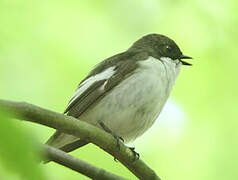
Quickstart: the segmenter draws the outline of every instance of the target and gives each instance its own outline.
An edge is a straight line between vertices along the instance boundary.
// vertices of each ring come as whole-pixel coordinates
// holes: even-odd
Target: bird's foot
[[[124,141],[125,140],[121,137],[117,135],[113,132],[102,122],[99,123],[103,130],[104,130],[113,136],[116,140],[118,150],[120,150],[120,139],[123,143]],[[118,162],[116,158],[114,158],[114,161]]]
[[[120,139],[123,143],[124,141],[125,140],[121,137],[114,134],[112,134],[115,139],[116,139],[117,143],[117,147],[120,152]],[[118,161],[114,156],[114,161],[118,162]]]
[[[124,139],[122,137],[118,136],[113,133],[112,136],[116,139],[117,145],[118,150],[120,150],[120,139],[123,143],[124,141]]]
[[[104,130],[110,134],[116,139],[117,145],[118,150],[120,150],[120,139],[123,143],[124,141],[125,140],[121,137],[117,135],[112,131],[102,122],[99,123],[103,130]],[[115,157],[114,159],[116,161],[117,161]]]
[[[135,151],[135,147],[128,147],[132,152],[134,156],[134,158],[133,163],[135,163],[138,159],[139,161],[140,155],[140,154]]]

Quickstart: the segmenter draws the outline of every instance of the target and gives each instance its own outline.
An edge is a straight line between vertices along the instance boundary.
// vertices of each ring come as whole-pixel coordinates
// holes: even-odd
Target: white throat
[[[170,85],[169,89],[170,88],[172,88],[172,87],[175,83],[175,81],[181,69],[181,66],[182,64],[178,59],[174,60],[168,57],[161,57],[160,59],[156,59],[156,58],[150,56],[148,59],[140,62],[138,63],[142,66],[140,67],[147,67],[151,70],[150,71],[156,72],[158,74],[159,78],[166,79]]]
[[[163,64],[165,69],[167,73],[167,77],[168,77],[170,81],[174,81],[173,86],[174,84],[176,79],[181,69],[181,66],[182,64],[178,59],[174,60],[168,57],[161,57],[160,59],[162,63]]]

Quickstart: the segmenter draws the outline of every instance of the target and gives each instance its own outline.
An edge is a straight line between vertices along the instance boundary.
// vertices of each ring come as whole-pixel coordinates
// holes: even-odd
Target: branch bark
[[[134,175],[140,179],[161,180],[151,168],[150,168],[140,159],[134,162],[134,156],[130,149],[127,148],[124,144],[120,142],[120,152],[117,147],[115,139],[111,135],[96,127],[80,120],[75,118],[45,109],[38,107],[34,105],[23,102],[15,102],[3,100],[0,100],[0,107],[9,111],[11,111],[12,118],[14,118],[33,122],[57,129],[65,133],[73,135],[91,142],[99,147],[113,156],[130,170]]]
[[[103,169],[100,169],[90,164],[72,156],[60,150],[47,145],[43,145],[44,153],[48,158],[57,163],[69,168],[82,174],[93,179],[113,180],[128,180],[126,179],[108,172]]]

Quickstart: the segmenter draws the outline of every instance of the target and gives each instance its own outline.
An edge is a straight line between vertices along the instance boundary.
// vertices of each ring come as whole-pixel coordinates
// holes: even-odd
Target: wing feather
[[[78,88],[73,96],[70,101],[64,113],[71,116],[78,118],[86,111],[93,106],[97,104],[97,102],[101,99],[122,81],[129,76],[133,74],[134,71],[137,67],[137,63],[135,63],[135,59],[141,59],[139,60],[147,59],[148,54],[144,53],[139,54],[137,53],[130,53],[126,52],[128,53],[123,53],[119,54],[107,59],[102,62],[92,70],[88,76],[79,84]],[[63,133],[59,131],[56,131],[55,135],[52,136],[48,142],[48,144],[68,152],[72,151],[83,145],[87,144],[87,142],[76,137],[69,135]],[[100,76],[100,78],[96,78],[99,73],[105,76]],[[107,70],[112,68],[113,72]],[[103,74],[106,70],[108,73]]]
[[[133,70],[138,66],[133,61],[127,60],[129,61],[124,61],[118,62],[115,66],[115,73],[107,79],[103,79],[99,81],[96,81],[92,84],[81,94],[72,101],[70,103],[65,112],[69,115],[77,118],[91,106],[95,104],[96,104],[97,101],[108,93],[123,80],[127,77],[132,74]],[[83,86],[80,87],[83,88]]]
[[[97,81],[92,84],[89,88],[80,95],[72,102],[71,103],[66,110],[67,114],[74,117],[78,118],[83,112],[87,110],[87,108],[95,102],[98,98],[104,94],[104,90],[103,90],[99,87],[102,87],[104,83],[105,83],[107,79],[102,79],[104,80]]]

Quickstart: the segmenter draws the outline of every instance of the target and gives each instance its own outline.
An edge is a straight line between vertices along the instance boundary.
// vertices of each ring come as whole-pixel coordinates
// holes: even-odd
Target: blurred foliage
[[[57,1],[1,0],[0,5],[0,83],[0,98],[29,102],[38,105],[57,111],[62,112],[77,85],[92,67],[103,59],[127,49],[132,43],[143,35],[153,32],[164,34],[175,40],[185,54],[194,57],[193,67],[184,67],[178,79],[171,98],[158,122],[151,130],[134,143],[141,156],[163,179],[170,180],[176,179],[191,180],[221,180],[225,179],[234,180],[238,178],[237,163],[238,158],[237,129],[238,125],[237,116],[238,89],[237,80],[237,54],[238,2],[234,0],[216,1],[192,0],[188,1],[176,0],[128,0],[113,1],[107,0],[95,1],[91,0],[83,1]],[[113,162],[113,158],[91,145],[90,145],[72,153],[74,155],[111,171],[132,178],[133,177],[121,164]],[[74,172],[53,163],[42,166],[49,177],[60,180],[71,179],[88,179]],[[43,143],[53,131],[38,125],[24,123],[21,128],[34,132],[36,137]],[[17,146],[16,150],[22,153],[21,146]]]
[[[33,143],[33,139],[29,133],[24,132],[24,130],[19,128],[11,119],[7,118],[6,113],[0,111],[0,146],[0,179],[5,180],[10,180],[10,179],[14,180],[19,178],[27,180],[44,180],[45,176],[42,174],[42,170],[39,167],[39,158],[38,151]]]

